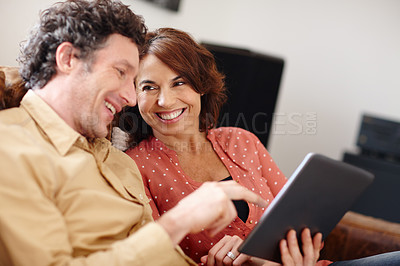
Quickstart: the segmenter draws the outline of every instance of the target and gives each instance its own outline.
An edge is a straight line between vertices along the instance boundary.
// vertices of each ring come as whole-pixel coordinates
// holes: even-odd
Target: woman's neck
[[[187,135],[189,134],[182,135],[166,136],[161,134],[157,134],[157,132],[154,132],[154,136],[164,143],[169,149],[173,150],[179,154],[185,153],[196,154],[202,153],[211,146],[206,137],[206,133],[198,131],[198,132],[193,134]]]

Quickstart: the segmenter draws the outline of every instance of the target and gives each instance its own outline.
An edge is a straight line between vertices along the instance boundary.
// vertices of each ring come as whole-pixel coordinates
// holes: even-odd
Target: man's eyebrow
[[[174,81],[178,80],[182,78],[181,76],[178,76],[172,79],[172,81]]]
[[[136,68],[128,62],[129,61],[125,59],[121,59],[121,60],[116,63],[118,64],[122,64],[126,66],[129,70],[132,70]]]

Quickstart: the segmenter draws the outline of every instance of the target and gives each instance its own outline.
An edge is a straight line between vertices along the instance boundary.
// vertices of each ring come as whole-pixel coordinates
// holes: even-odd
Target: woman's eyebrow
[[[142,80],[139,84],[139,85],[146,84],[155,84],[155,82],[151,80]]]
[[[183,77],[179,76],[178,76],[174,78],[173,77],[172,81],[175,81]]]

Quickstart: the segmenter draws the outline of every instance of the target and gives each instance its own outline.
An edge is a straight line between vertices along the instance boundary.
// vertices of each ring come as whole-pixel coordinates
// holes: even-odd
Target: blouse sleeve
[[[287,179],[283,173],[280,170],[265,147],[258,139],[255,135],[254,137],[256,140],[256,147],[258,155],[260,162],[262,175],[266,180],[267,183],[270,188],[273,195],[275,197],[287,181]]]

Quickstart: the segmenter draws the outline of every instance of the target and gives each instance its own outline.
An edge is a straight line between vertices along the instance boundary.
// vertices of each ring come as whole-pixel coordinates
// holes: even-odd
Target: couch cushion
[[[5,73],[2,71],[0,71],[0,87],[2,90],[5,86]]]
[[[23,80],[20,75],[17,67],[0,66],[0,110],[9,108],[19,106],[21,99],[25,95],[26,91]]]

